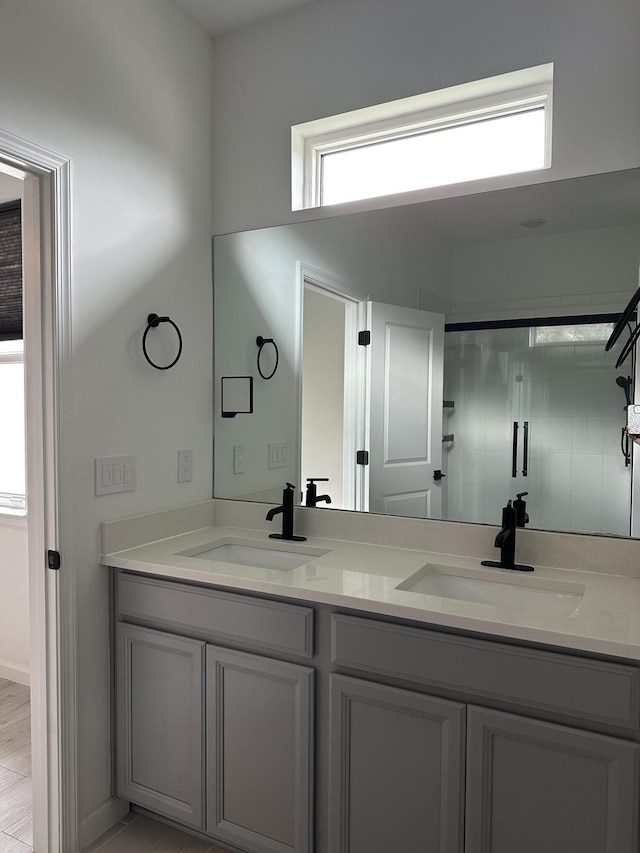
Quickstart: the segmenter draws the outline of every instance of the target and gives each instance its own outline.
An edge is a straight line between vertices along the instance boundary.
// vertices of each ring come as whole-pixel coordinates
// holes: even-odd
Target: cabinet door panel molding
[[[208,757],[207,830],[217,838],[238,844],[258,853],[307,853],[311,850],[312,776],[313,669],[212,646],[207,646],[207,729]]]
[[[126,624],[119,624],[117,634],[118,649],[117,696],[118,757],[117,766],[118,795],[195,828],[204,829],[204,760],[203,693],[204,643]]]
[[[467,750],[467,797],[465,853],[562,853],[620,853],[637,849],[638,776],[639,746],[618,739],[482,708],[470,707],[468,711]]]
[[[401,845],[403,850],[459,853],[461,837],[464,750],[463,745],[465,709],[463,705],[395,688],[332,674],[330,681],[330,848],[333,853],[387,853]]]

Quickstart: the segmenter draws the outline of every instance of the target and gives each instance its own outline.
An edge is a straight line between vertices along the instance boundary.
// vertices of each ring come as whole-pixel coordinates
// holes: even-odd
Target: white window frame
[[[26,494],[19,494],[0,491],[0,514],[9,514],[26,515]],[[0,352],[0,366],[4,364],[24,364],[24,351],[21,339],[20,347],[13,350],[8,350],[4,352]],[[24,459],[26,469],[26,458],[25,461]]]
[[[539,108],[545,109],[545,138],[544,169],[551,167],[553,72],[553,62],[411,97],[293,126],[291,130],[292,162],[292,211],[322,206],[321,172],[323,155],[347,149],[425,132]]]

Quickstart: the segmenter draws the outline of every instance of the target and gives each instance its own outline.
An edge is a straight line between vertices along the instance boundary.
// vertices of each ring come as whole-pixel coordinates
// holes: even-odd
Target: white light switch
[[[136,486],[136,467],[137,463],[135,454],[128,456],[119,456],[95,458],[95,492],[97,496],[135,490]]]
[[[285,442],[278,442],[276,443],[269,443],[269,469],[287,467],[288,461],[288,454],[287,449],[289,445]]]

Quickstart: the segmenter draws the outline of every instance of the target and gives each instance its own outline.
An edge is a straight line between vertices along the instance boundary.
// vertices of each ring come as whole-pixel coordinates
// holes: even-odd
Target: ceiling
[[[277,14],[283,11],[314,1],[315,0],[175,0],[176,4],[180,6],[188,15],[214,37],[228,31]]]

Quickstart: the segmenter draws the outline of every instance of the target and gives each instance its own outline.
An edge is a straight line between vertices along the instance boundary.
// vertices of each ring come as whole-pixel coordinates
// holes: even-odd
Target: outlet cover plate
[[[188,482],[192,481],[193,475],[193,452],[190,448],[189,450],[178,450],[178,463],[177,482]]]

